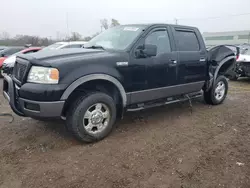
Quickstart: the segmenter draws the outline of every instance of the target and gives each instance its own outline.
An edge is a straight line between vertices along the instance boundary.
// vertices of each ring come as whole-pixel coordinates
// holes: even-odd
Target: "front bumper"
[[[61,117],[65,101],[51,101],[47,102],[35,101],[22,98],[19,96],[19,92],[20,88],[15,84],[10,76],[4,74],[3,93],[4,97],[8,100],[12,110],[18,115],[21,116],[31,117],[48,118],[57,118]]]

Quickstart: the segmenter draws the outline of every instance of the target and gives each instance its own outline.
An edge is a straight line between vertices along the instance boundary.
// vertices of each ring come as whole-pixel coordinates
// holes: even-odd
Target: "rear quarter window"
[[[175,34],[176,36],[176,44],[179,51],[199,51],[200,49],[200,47],[198,39],[194,31],[188,31],[176,30]]]

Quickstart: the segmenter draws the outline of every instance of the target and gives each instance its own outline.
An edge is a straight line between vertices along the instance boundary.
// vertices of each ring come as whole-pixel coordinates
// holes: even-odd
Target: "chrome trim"
[[[200,61],[201,62],[205,62],[207,60],[205,58],[201,58]]]

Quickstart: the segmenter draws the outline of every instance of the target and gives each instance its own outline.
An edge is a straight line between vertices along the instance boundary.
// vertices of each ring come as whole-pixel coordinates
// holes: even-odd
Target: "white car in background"
[[[241,48],[239,56],[237,58],[235,66],[233,72],[229,75],[229,79],[234,81],[238,79],[240,77],[250,77],[250,46],[246,46],[248,47],[243,47]]]
[[[57,42],[42,49],[43,50],[50,50],[70,48],[83,48],[84,46],[84,44],[88,43],[85,41],[72,41],[70,42]]]
[[[248,48],[244,48],[242,49],[240,54],[237,60],[237,62],[250,62],[250,47]]]

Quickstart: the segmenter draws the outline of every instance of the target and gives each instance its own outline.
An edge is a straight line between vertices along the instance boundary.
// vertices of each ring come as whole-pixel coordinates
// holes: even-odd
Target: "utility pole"
[[[178,19],[176,17],[174,20],[176,25],[178,25]]]
[[[66,14],[66,20],[67,32],[68,38],[70,38],[69,27],[69,22],[68,15],[68,11]]]

